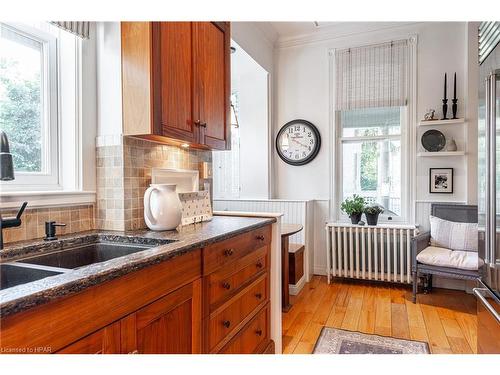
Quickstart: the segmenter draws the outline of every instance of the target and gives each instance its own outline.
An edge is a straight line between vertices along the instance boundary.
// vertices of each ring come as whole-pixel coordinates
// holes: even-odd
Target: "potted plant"
[[[379,214],[383,212],[384,212],[384,208],[378,205],[372,205],[364,207],[363,211],[365,214],[368,226],[369,225],[376,226],[378,221]]]
[[[355,194],[351,198],[347,198],[342,202],[340,207],[343,212],[347,214],[350,218],[352,224],[357,224],[361,219],[365,202],[364,198],[359,196]]]

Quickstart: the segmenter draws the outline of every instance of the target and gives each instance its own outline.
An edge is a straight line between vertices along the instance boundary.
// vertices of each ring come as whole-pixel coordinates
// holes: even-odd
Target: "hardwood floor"
[[[431,353],[476,353],[477,330],[476,309],[476,302],[473,296],[462,292],[436,288],[429,294],[419,294],[416,305],[411,302],[411,288],[403,286],[355,281],[335,281],[328,286],[325,277],[315,276],[297,296],[291,296],[292,307],[288,312],[283,314],[283,354],[298,353],[311,353],[322,328],[326,326],[367,333],[428,342]]]

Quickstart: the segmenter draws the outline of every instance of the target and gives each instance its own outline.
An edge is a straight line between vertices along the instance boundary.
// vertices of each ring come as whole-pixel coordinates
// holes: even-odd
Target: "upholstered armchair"
[[[417,255],[430,246],[430,232],[424,232],[412,238],[411,247],[412,255],[413,298],[414,304],[416,301],[416,297],[418,290],[418,283],[421,276],[425,276],[425,291],[428,292],[432,290],[432,276],[436,275],[449,278],[471,280],[476,280],[480,275],[478,270],[456,268],[451,261],[448,266],[425,264],[417,260]],[[478,213],[477,206],[471,205],[445,204],[432,204],[431,209],[431,215],[444,220],[463,223],[477,223],[478,217]]]

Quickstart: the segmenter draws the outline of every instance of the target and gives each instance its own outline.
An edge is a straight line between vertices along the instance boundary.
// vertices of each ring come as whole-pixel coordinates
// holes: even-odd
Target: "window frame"
[[[406,108],[406,125],[401,134],[402,139],[405,143],[405,151],[401,153],[404,158],[401,163],[402,168],[406,168],[406,173],[401,176],[402,186],[406,187],[402,193],[402,206],[405,205],[406,209],[404,214],[397,218],[389,221],[387,215],[380,215],[379,223],[415,224],[415,218],[416,174],[416,143],[417,135],[416,126],[417,122],[416,113],[417,83],[417,52],[418,36],[414,34],[403,34],[397,38],[408,38],[408,98]],[[342,45],[328,49],[329,65],[329,140],[330,147],[329,160],[330,179],[329,184],[329,220],[333,222],[350,222],[349,218],[341,213],[340,206],[342,199],[338,181],[340,181],[339,172],[339,149],[341,149],[338,139],[339,114],[335,109],[335,90],[336,86],[335,77],[335,52],[337,48],[343,48],[364,46],[355,44],[353,45]],[[387,40],[373,40],[369,45],[387,42]]]
[[[45,129],[42,130],[42,158],[46,168],[40,172],[21,172],[15,171],[15,178],[14,183],[10,183],[0,182],[1,189],[6,192],[15,191],[35,191],[58,190],[62,189],[60,181],[60,165],[59,161],[60,157],[59,142],[59,92],[58,57],[57,38],[53,35],[47,32],[24,25],[2,22],[2,27],[8,28],[12,31],[25,37],[39,42],[42,46],[42,52],[43,56],[42,65],[41,90],[44,94],[41,98],[41,102],[44,120],[42,125]]]
[[[405,109],[401,111],[400,126],[400,132],[396,135],[391,134],[385,135],[350,137],[352,136],[342,137],[342,124],[340,119],[341,111],[335,111],[335,130],[336,138],[335,157],[337,169],[337,174],[336,196],[339,197],[336,203],[336,220],[347,222],[351,220],[341,211],[340,206],[343,199],[343,144],[352,142],[369,141],[400,140],[401,156],[400,168],[401,184],[401,216],[395,216],[383,213],[379,217],[379,222],[384,223],[408,223],[408,173],[404,171],[408,171],[408,153],[402,150],[408,150],[409,139],[408,138],[408,107],[399,107]]]

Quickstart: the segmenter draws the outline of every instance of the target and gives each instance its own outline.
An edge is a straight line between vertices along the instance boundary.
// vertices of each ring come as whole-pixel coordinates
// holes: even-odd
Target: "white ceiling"
[[[324,29],[332,26],[341,24],[344,22],[326,22],[320,21],[314,22],[269,22],[277,32],[280,37],[288,37],[307,34],[313,33],[320,29]]]

